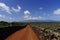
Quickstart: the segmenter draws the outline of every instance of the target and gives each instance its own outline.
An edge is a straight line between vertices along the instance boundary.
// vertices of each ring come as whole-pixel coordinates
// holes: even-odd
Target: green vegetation
[[[60,22],[33,22],[29,23],[19,22],[8,22],[0,21],[0,26],[19,26],[23,25],[30,24],[33,26],[43,27],[46,28],[50,28],[55,27],[53,28],[60,27]]]
[[[37,26],[38,27],[42,27],[46,29],[49,29],[54,30],[59,28],[60,30],[60,22],[33,22],[29,23],[19,22],[8,22],[0,21],[0,26],[23,26],[27,24],[29,24],[33,27]]]
[[[14,22],[8,22],[0,21],[0,26],[22,26],[26,25],[26,23]]]

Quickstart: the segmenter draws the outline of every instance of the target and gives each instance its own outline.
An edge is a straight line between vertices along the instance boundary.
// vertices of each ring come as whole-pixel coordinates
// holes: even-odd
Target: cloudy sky
[[[31,20],[53,20],[60,21],[60,0],[0,0],[0,21],[10,21],[8,22],[13,21],[18,21]]]

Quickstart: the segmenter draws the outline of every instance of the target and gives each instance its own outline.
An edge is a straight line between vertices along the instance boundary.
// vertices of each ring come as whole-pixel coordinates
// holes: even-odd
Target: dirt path
[[[27,24],[27,27],[14,33],[6,39],[4,40],[39,40],[38,36],[36,34],[32,29],[29,24],[28,26]]]

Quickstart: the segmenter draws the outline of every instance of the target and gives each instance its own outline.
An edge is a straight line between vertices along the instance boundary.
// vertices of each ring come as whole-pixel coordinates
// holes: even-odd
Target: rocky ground
[[[33,29],[36,31],[39,36],[40,36],[41,40],[60,40],[60,33],[56,32],[52,31],[54,30],[47,29],[40,27],[34,27]]]

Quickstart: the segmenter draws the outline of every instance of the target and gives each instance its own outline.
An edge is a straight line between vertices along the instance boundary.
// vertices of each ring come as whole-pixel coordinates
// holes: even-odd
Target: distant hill
[[[25,20],[22,22],[57,22],[59,21],[49,20]]]

